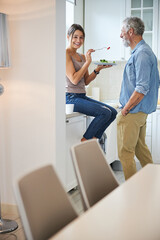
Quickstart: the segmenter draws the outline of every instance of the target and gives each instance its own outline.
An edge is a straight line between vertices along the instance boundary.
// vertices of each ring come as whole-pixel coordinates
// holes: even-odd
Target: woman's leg
[[[98,138],[100,139],[102,135],[105,130],[115,118],[117,113],[117,111],[113,108],[105,104],[89,98],[85,96],[79,98],[77,97],[74,101],[74,110],[75,112],[79,112],[87,115],[95,117],[91,123],[83,136],[86,139],[90,139],[94,137]]]
[[[108,108],[109,111],[109,108],[111,112],[111,116],[110,118],[106,123],[105,121],[103,126],[102,124],[97,132],[95,137],[100,139],[104,132],[111,123],[115,120],[117,113],[116,109],[115,109],[112,107],[106,104],[95,100],[87,97],[86,95],[85,98],[91,102],[97,103],[103,106]]]
[[[101,137],[106,129],[107,129],[112,122],[116,119],[117,111],[113,108],[109,106],[107,106],[111,111],[111,116],[107,123],[106,123],[102,126],[101,127],[99,130],[99,132],[98,130],[96,136],[97,138],[101,138]]]

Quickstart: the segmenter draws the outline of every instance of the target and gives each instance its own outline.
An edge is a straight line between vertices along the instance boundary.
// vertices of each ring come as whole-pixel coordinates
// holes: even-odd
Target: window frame
[[[126,1],[126,17],[131,16],[131,10],[141,10],[141,17],[143,17],[143,10],[146,9],[151,9],[153,8],[153,27],[152,31],[146,31],[143,33],[152,33],[152,49],[156,56],[158,56],[158,25],[159,27],[158,23],[158,20],[160,16],[159,17],[160,12],[158,12],[159,6],[160,8],[159,4],[160,4],[158,0],[153,0],[153,7],[147,7],[143,7],[143,0],[141,0],[141,8],[131,8],[131,0],[130,1]],[[128,58],[130,56],[130,52],[127,50],[125,50],[125,54]],[[142,19],[143,21],[143,18]]]

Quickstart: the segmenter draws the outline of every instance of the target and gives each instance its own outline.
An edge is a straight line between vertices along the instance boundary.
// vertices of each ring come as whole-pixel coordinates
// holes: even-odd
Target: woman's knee
[[[110,117],[108,118],[113,120],[111,121],[114,121],[116,117],[117,113],[116,109],[112,108],[114,109],[109,109],[107,108],[105,112],[107,118]]]
[[[112,116],[112,111],[109,109],[105,107],[104,108],[102,114],[103,115],[105,119],[110,119]]]
[[[116,118],[117,114],[117,113],[116,109],[113,109],[112,112],[113,120]]]

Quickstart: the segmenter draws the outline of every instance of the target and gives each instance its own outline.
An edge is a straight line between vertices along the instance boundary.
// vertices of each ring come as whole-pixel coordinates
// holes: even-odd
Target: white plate
[[[96,65],[112,65],[110,66],[114,65],[118,65],[116,63],[110,62],[107,63],[107,62],[94,61],[92,62]]]

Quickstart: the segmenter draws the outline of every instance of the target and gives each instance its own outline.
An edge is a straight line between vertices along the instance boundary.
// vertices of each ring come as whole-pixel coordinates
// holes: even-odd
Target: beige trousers
[[[142,112],[134,113],[132,114],[130,113],[125,116],[123,116],[120,111],[117,116],[117,135],[118,151],[118,155],[122,165],[124,173],[125,179],[127,179],[137,172],[136,165],[136,163],[134,158],[135,154],[136,156],[140,162],[141,166],[143,167],[148,163],[153,163],[151,154],[145,142],[146,130],[146,124],[147,114],[146,114]]]

